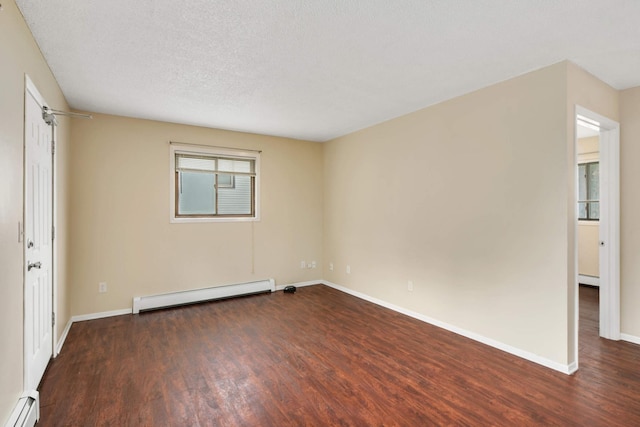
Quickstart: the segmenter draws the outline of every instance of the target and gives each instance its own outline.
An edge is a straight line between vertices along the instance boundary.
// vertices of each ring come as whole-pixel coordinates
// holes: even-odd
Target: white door
[[[52,271],[52,217],[53,211],[52,200],[52,127],[46,124],[42,115],[42,106],[45,102],[28,79],[25,97],[25,222],[24,232],[25,252],[24,328],[25,366],[25,390],[36,389],[51,357],[53,348],[52,341]]]
[[[619,124],[602,118],[601,122],[602,126],[600,136],[600,206],[599,239],[600,250],[599,254],[600,274],[600,337],[615,340],[620,340],[620,209],[619,134]]]

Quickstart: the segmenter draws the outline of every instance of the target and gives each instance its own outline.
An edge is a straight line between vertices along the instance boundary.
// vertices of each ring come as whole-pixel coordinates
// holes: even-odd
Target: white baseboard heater
[[[191,290],[149,296],[137,297],[133,298],[133,315],[142,311],[165,308],[173,306],[189,304],[207,301],[248,295],[275,291],[275,279],[266,279],[259,281]]]
[[[7,422],[4,427],[33,427],[39,419],[40,415],[39,410],[39,394],[35,389],[33,391],[26,393],[18,402]]]

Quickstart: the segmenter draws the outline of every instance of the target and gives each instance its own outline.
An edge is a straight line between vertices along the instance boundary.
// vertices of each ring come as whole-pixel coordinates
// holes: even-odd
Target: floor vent
[[[39,419],[39,395],[37,391],[33,390],[21,398],[20,398],[9,419],[5,425],[7,427],[33,427]]]
[[[275,282],[273,278],[259,281],[229,285],[184,291],[133,298],[133,313],[136,314],[143,311],[165,308],[175,306],[207,301],[234,297],[275,291]]]

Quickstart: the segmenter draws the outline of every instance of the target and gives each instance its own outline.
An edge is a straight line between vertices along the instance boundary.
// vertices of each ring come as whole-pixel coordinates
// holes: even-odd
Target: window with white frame
[[[258,219],[259,165],[259,152],[185,145],[171,144],[171,172],[172,176],[171,195],[171,222],[218,221],[242,221]]]
[[[599,162],[590,162],[578,164],[578,220],[599,220]]]

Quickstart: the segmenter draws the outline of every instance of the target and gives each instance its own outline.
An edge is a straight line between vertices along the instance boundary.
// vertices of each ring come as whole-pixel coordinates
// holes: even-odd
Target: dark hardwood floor
[[[61,354],[50,365],[41,384],[41,426],[344,426],[511,425],[640,426],[640,346],[598,338],[597,288],[581,288],[580,370],[570,377],[321,285],[298,289],[296,294],[275,293],[171,309],[134,316],[128,315],[73,324]]]

